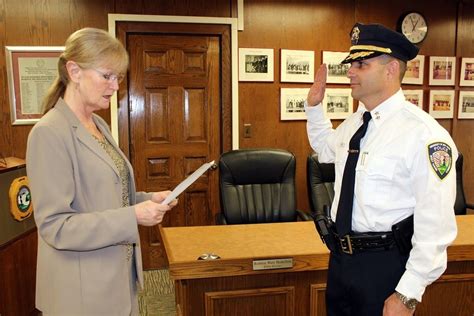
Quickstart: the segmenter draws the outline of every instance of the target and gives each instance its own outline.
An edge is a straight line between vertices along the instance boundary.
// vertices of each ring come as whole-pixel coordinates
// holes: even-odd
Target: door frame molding
[[[231,29],[231,84],[232,116],[232,149],[239,149],[239,123],[238,88],[238,18],[204,17],[179,16],[122,14],[108,14],[108,32],[114,37],[116,37],[116,22],[149,22],[172,23],[184,23],[207,24],[219,24],[230,25]],[[111,132],[116,142],[119,143],[118,124],[118,105],[117,92],[112,97],[110,106],[111,126]]]

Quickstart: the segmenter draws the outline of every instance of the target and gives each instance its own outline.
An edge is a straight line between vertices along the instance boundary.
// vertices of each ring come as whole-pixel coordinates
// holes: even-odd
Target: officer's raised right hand
[[[171,209],[170,206],[156,203],[150,200],[145,201],[135,205],[135,212],[138,224],[145,226],[153,226],[160,223],[163,219],[165,213]]]
[[[325,93],[327,74],[327,69],[326,64],[322,63],[319,68],[315,75],[314,82],[309,91],[307,98],[307,102],[308,106],[315,106],[322,102]]]

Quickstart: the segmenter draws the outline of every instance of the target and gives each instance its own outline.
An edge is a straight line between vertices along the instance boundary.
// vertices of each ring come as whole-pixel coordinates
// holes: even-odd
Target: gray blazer
[[[129,315],[131,308],[131,294],[137,289],[130,289],[130,278],[138,278],[138,283],[143,284],[141,253],[137,223],[133,206],[122,208],[122,190],[119,174],[112,160],[82,125],[61,98],[55,106],[37,123],[29,134],[27,148],[27,173],[31,189],[35,220],[38,228],[38,245],[36,299],[36,307],[48,315]],[[136,193],[133,173],[131,165],[115,143],[105,121],[95,114],[94,120],[101,132],[115,147],[126,161],[130,172],[130,205],[150,199],[151,193]],[[131,271],[126,248],[126,243],[135,243],[135,265],[137,276]]]

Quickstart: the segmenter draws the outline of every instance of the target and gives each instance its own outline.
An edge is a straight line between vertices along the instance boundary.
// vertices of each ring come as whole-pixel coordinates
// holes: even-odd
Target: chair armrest
[[[304,211],[300,210],[296,210],[298,218],[299,218],[303,221],[313,221],[313,220],[312,216],[308,213]]]
[[[466,203],[466,207],[467,209],[471,209],[474,210],[474,204],[468,203]]]
[[[215,217],[215,221],[217,225],[226,225],[227,223],[227,222],[223,213],[217,213]]]

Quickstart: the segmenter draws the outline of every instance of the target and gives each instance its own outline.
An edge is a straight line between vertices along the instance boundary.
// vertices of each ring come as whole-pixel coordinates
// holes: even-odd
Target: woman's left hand
[[[160,203],[172,192],[168,190],[166,191],[154,192],[152,195],[151,199],[153,202]],[[168,204],[171,208],[177,205],[178,201],[178,199],[175,199]]]

